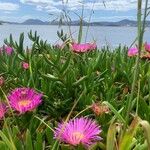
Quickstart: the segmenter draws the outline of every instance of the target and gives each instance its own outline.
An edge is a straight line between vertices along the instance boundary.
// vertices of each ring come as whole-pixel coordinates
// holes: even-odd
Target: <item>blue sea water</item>
[[[87,36],[86,42],[96,41],[96,42],[99,48],[100,47],[105,45],[109,45],[111,47],[117,47],[119,44],[124,45],[130,46],[135,39],[137,34],[137,28],[135,27],[107,27],[95,26],[91,26],[89,29]],[[38,25],[1,25],[0,28],[0,45],[4,45],[3,44],[4,39],[9,37],[10,34],[12,34],[15,40],[18,41],[20,33],[24,32],[25,34],[25,45],[30,47],[32,43],[31,42],[28,38],[27,34],[30,30],[34,31],[38,31],[37,32],[43,40],[47,40],[49,43],[54,44],[61,43],[57,35],[57,31],[60,31],[61,29],[65,30],[63,31],[69,35],[69,31],[67,26],[58,27],[58,26]],[[77,26],[72,26],[71,29],[71,33],[73,38],[76,40],[78,36],[79,27]],[[147,28],[145,33],[144,40],[150,42],[150,28]],[[87,27],[84,27],[83,30],[83,36],[82,41],[85,42],[85,38],[87,30]]]

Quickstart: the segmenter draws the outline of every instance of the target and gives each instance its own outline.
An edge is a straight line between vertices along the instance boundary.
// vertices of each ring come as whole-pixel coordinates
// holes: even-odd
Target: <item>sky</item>
[[[72,20],[79,20],[79,16],[81,16],[83,9],[83,16],[84,20],[88,21],[91,16],[91,21],[118,21],[124,19],[136,20],[137,2],[137,0],[0,0],[0,20],[7,21],[22,22],[28,19],[39,19],[43,21],[52,21],[53,19],[60,18],[61,15],[63,10],[65,10]],[[143,6],[144,4],[144,0],[143,0]],[[150,1],[149,4],[150,6]]]

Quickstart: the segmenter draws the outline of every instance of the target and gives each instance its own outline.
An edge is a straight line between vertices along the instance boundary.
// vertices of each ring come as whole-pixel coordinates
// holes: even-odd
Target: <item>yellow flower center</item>
[[[22,101],[18,102],[18,105],[21,106],[26,106],[31,103],[30,102],[29,100],[20,100]]]
[[[75,132],[74,131],[73,136],[76,137],[79,141],[83,139],[84,137],[83,133],[79,132]]]

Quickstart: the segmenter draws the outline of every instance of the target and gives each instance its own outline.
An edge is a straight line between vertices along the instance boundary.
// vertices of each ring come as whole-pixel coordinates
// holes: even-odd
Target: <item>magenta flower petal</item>
[[[28,111],[31,111],[40,105],[42,101],[42,94],[38,93],[33,89],[27,88],[17,88],[15,89],[10,93],[8,97],[10,104],[11,107],[17,111],[21,113],[24,113]]]
[[[7,107],[5,103],[0,103],[0,118],[1,120],[4,116],[7,110]]]
[[[150,52],[150,44],[148,44],[147,41],[144,45],[144,47],[146,51]]]
[[[138,49],[136,48],[130,48],[128,51],[128,56],[130,57],[134,56],[138,54]]]
[[[4,46],[4,49],[7,54],[7,55],[11,55],[13,51],[13,48],[9,46]]]
[[[24,70],[25,68],[25,70],[29,69],[29,63],[25,62],[22,62],[22,66]]]
[[[96,142],[96,141],[100,141],[102,139],[99,135],[101,132],[100,126],[97,125],[96,122],[91,119],[86,118],[82,117],[81,118],[77,118],[69,121],[69,122],[65,124],[63,123],[59,124],[55,131],[55,139],[57,139],[63,142],[67,143],[71,145],[76,146],[80,144],[82,144],[87,147],[88,146]]]
[[[81,44],[73,43],[71,47],[71,48],[74,52],[81,53],[87,52],[93,50],[97,48],[96,44],[94,42],[93,44],[89,43]]]

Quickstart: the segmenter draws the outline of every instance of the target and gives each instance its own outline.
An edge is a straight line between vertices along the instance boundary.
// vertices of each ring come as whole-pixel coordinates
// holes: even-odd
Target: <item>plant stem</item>
[[[138,86],[138,92],[136,105],[136,115],[134,116],[138,116],[138,108],[140,96],[140,81],[139,79]]]
[[[90,15],[87,28],[85,38],[85,42],[86,44],[87,40],[89,29],[92,16],[95,3],[95,2],[94,0],[93,4]]]
[[[82,13],[80,19],[80,24],[78,36],[78,43],[81,43],[83,31],[83,18],[84,6],[82,6]]]
[[[87,107],[78,113],[73,119],[77,118],[79,115],[91,108],[91,106],[89,106]]]

